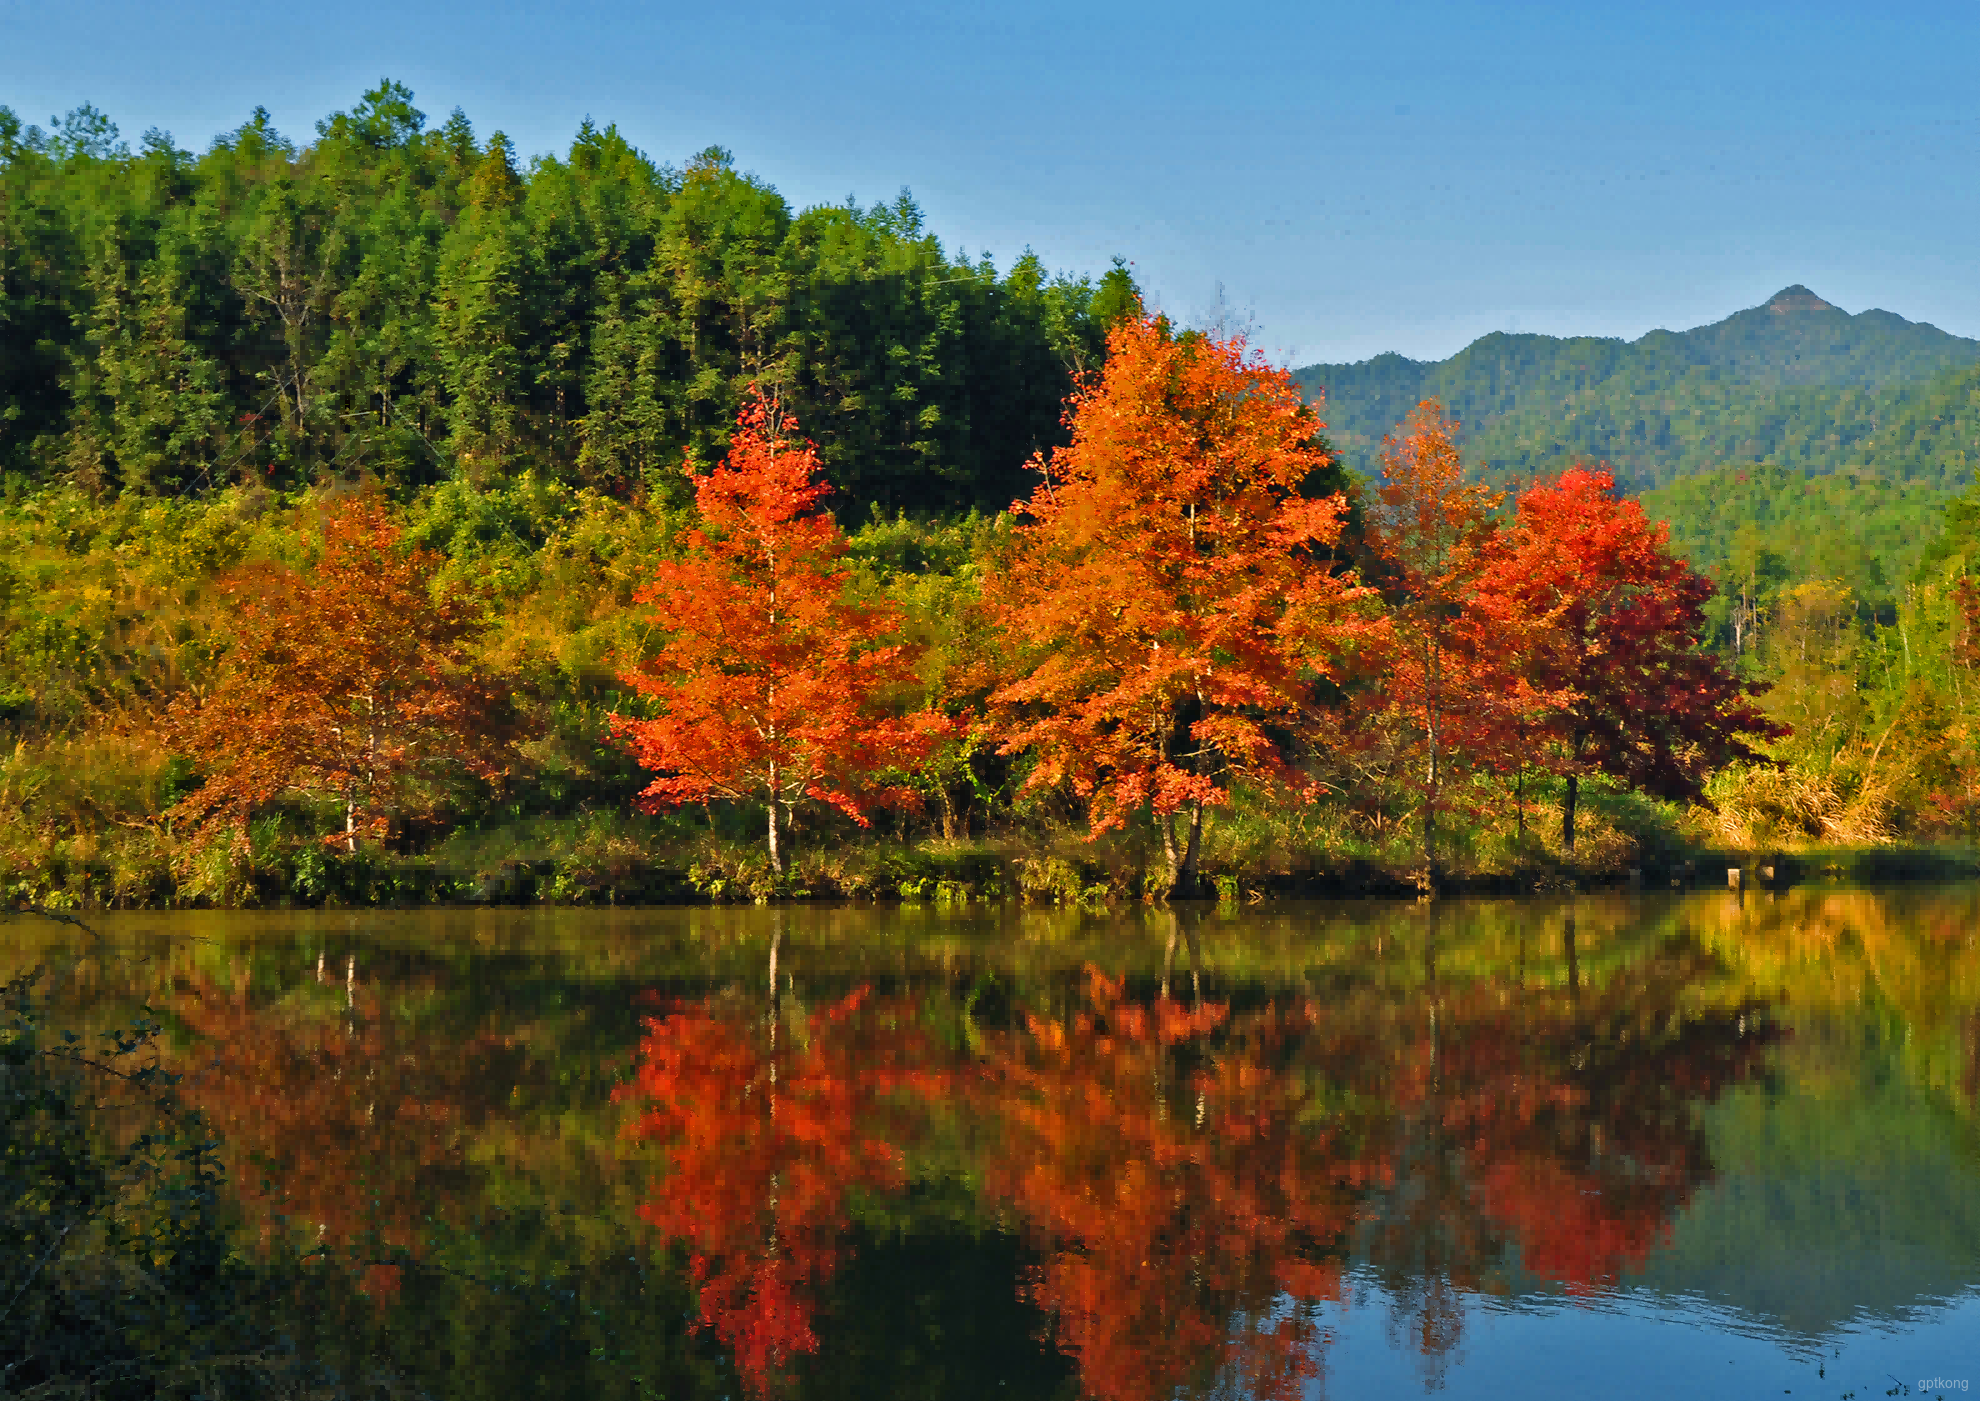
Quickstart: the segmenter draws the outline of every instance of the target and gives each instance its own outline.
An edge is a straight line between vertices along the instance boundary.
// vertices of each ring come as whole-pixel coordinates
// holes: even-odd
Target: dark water
[[[1858,1397],[1960,1393],[1980,1376],[1980,889],[1963,887],[1595,898],[1569,902],[1322,906],[1094,915],[1010,908],[240,914],[112,917],[63,985],[64,1011],[86,1021],[157,1008],[184,1088],[220,1131],[252,1238],[357,1243],[375,1253],[369,1324],[351,1354],[433,1396],[1183,1397],[1188,1396]],[[59,953],[67,930],[0,923],[13,962]]]

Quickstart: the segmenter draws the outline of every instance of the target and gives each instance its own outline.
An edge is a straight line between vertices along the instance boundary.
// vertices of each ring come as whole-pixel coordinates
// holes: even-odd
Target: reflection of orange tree
[[[278,1004],[256,1006],[244,987],[232,991],[198,973],[181,978],[172,1010],[200,1042],[191,1050],[181,1093],[201,1110],[226,1147],[237,1192],[247,1209],[267,1225],[278,1214],[332,1242],[351,1242],[373,1231],[389,1247],[417,1249],[420,1222],[433,1208],[438,1188],[456,1178],[463,1168],[463,1137],[492,1084],[512,1081],[489,1063],[506,1051],[505,1037],[417,1038],[403,1023],[379,1015],[374,996],[355,988],[347,1016],[322,1017]],[[373,1287],[392,1288],[395,1274],[382,1266],[371,1273]]]
[[[1510,1258],[1578,1293],[1606,1286],[1647,1255],[1709,1168],[1691,1106],[1753,1070],[1767,1037],[1739,1011],[1676,1014],[1686,968],[1590,990],[1514,992],[1499,984],[1328,1008],[1306,1001],[1233,1015],[1226,1006],[1130,1001],[1121,981],[1088,969],[1083,1009],[1064,1016],[1030,1015],[1017,1030],[974,1029],[970,1059],[935,1042],[912,1004],[854,995],[818,1016],[771,1016],[719,998],[651,1020],[632,1096],[647,1106],[638,1133],[665,1146],[671,1165],[641,1215],[689,1247],[705,1325],[730,1346],[748,1387],[761,1393],[800,1355],[820,1346],[812,1323],[837,1267],[856,1194],[905,1187],[909,1153],[931,1142],[934,1104],[983,1124],[970,1165],[986,1204],[1015,1218],[1038,1259],[1024,1286],[1080,1369],[1085,1394],[1110,1401],[1231,1387],[1252,1395],[1296,1395],[1320,1367],[1319,1301],[1338,1299],[1347,1233],[1360,1217],[1371,1221],[1362,1238],[1434,1371],[1458,1341],[1464,1291],[1507,1288]]]
[[[646,1106],[632,1130],[637,1137],[663,1146],[672,1170],[639,1213],[667,1236],[686,1241],[700,1302],[700,1322],[731,1348],[746,1387],[759,1393],[772,1389],[795,1356],[817,1350],[811,1315],[839,1262],[852,1194],[904,1186],[903,1141],[913,1134],[893,1113],[904,1094],[931,1100],[944,1094],[944,1073],[928,1039],[915,1029],[910,1006],[873,1007],[863,989],[814,1016],[750,1015],[712,1003],[649,1018],[635,1078],[622,1091]]]
[[[1125,1000],[1121,983],[1088,969],[1088,1009],[1065,1021],[1032,1017],[1027,1030],[992,1042],[982,1078],[970,1088],[1000,1125],[999,1151],[985,1169],[986,1188],[1025,1218],[1043,1258],[1029,1286],[1032,1299],[1055,1317],[1060,1346],[1077,1358],[1087,1394],[1108,1399],[1167,1395],[1209,1371],[1225,1370],[1247,1395],[1296,1395],[1317,1366],[1315,1323],[1305,1303],[1338,1297],[1337,1242],[1352,1214],[1351,1186],[1384,1168],[1346,1156],[1332,1129],[1302,1126],[1307,1101],[1300,1082],[1272,1064],[1289,1026],[1273,1018],[1257,1019],[1219,1055],[1206,1055],[1209,1038],[1228,1022],[1223,1005],[1188,1008],[1164,998],[1142,1007]]]

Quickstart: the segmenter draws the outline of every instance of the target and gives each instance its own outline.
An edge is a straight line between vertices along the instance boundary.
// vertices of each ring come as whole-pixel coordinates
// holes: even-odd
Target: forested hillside
[[[798,210],[713,147],[676,166],[654,162],[610,127],[583,126],[564,155],[523,162],[501,132],[481,139],[461,112],[431,128],[405,88],[388,81],[298,145],[257,114],[197,156],[154,129],[132,151],[104,116],[85,106],[41,131],[0,107],[0,471],[32,481],[166,493],[239,481],[300,485],[333,468],[410,486],[463,473],[480,484],[530,473],[616,492],[656,489],[679,498],[683,450],[709,461],[723,446],[747,381],[772,385],[823,446],[842,509],[1003,507],[1024,490],[1023,463],[1059,435],[1061,406],[1076,371],[1099,356],[1107,322],[1133,304],[1135,287],[1121,263],[1097,281],[1052,276],[1029,255],[1004,270],[945,251],[905,192],[891,203]]]
[[[1467,450],[1483,474],[1500,481],[1526,480],[1580,461],[1606,461],[1624,485],[1641,490],[1725,465],[1766,462],[1817,474],[1857,465],[1890,477],[1955,487],[1971,472],[1980,398],[1980,344],[1876,309],[1851,316],[1797,285],[1721,322],[1683,332],[1655,331],[1635,341],[1494,333],[1443,362],[1418,362],[1393,354],[1350,365],[1313,365],[1294,376],[1309,393],[1324,391],[1330,428],[1355,467],[1370,471],[1382,436],[1418,398],[1436,396],[1467,426]]]
[[[1963,496],[1980,421],[1980,345],[1879,312],[1850,317],[1798,288],[1716,326],[1624,342],[1491,336],[1441,366],[1388,358],[1339,369],[1324,414],[1243,343],[1146,315],[1124,261],[1092,278],[946,251],[909,199],[798,210],[715,147],[672,167],[587,122],[566,153],[527,161],[457,112],[436,129],[388,82],[296,143],[258,114],[196,155],[152,131],[133,150],[88,107],[37,130],[0,107],[0,898],[13,903],[752,898],[813,893],[1089,898],[1436,885],[1442,874],[1516,883],[1669,860],[1687,843],[1886,842],[1980,831],[1980,592],[1963,575],[1980,550],[1980,495]],[[1397,429],[1381,481],[1354,480],[1328,440],[1366,456]],[[1607,457],[1626,475],[1547,469]],[[1503,498],[1478,478],[1535,477]]]
[[[1740,589],[1770,588],[1790,580],[1839,580],[1870,609],[1887,608],[1917,573],[1922,559],[1940,535],[1945,494],[1934,485],[1896,481],[1850,469],[1818,476],[1768,464],[1699,473],[1642,494],[1643,507],[1653,516],[1670,522],[1677,552],[1736,596]]]

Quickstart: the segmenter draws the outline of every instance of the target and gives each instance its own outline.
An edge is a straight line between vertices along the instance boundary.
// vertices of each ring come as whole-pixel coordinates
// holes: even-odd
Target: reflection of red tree
[[[632,1134],[663,1147],[672,1170],[639,1213],[662,1232],[687,1243],[700,1301],[701,1322],[732,1348],[738,1369],[751,1391],[767,1391],[795,1356],[817,1350],[811,1317],[841,1257],[851,1197],[857,1192],[904,1186],[903,1126],[895,1114],[901,1095],[940,1097],[945,1076],[930,1044],[912,1028],[911,1007],[873,1008],[863,989],[815,1016],[728,1016],[717,1006],[686,1007],[648,1020],[635,1079],[620,1092],[646,1106]]]
[[[1615,1185],[1541,1154],[1506,1154],[1474,1168],[1472,1191],[1481,1211],[1520,1241],[1522,1265],[1530,1272],[1559,1282],[1578,1295],[1616,1282],[1625,1266],[1640,1265],[1669,1232],[1663,1197],[1614,1191]]]
[[[1015,1219],[1038,1258],[1023,1287],[1077,1365],[1088,1397],[1124,1401],[1211,1389],[1294,1396],[1321,1366],[1318,1302],[1338,1299],[1346,1233],[1371,1217],[1363,1242],[1397,1294],[1398,1321],[1435,1373],[1460,1340],[1465,1293],[1507,1287],[1512,1259],[1580,1294],[1612,1284],[1649,1254],[1710,1168],[1690,1105],[1751,1072],[1767,1040],[1737,1015],[1672,1017],[1674,987],[1621,982],[1600,993],[1510,992],[1495,984],[1407,1001],[1326,1008],[1307,1002],[1233,1015],[1226,1006],[1130,1001],[1121,981],[1088,969],[1083,1008],[1063,1016],[1029,1015],[1018,1030],[973,1029],[970,1054],[934,1042],[911,1003],[856,994],[817,1016],[771,1016],[719,998],[650,1020],[632,1096],[647,1106],[636,1133],[664,1147],[670,1166],[641,1215],[689,1247],[705,1325],[733,1349],[746,1386],[759,1393],[819,1341],[812,1324],[839,1263],[855,1194],[904,1188],[908,1154],[929,1143],[937,1104],[982,1127],[967,1136],[984,1204]]]
[[[1415,1164],[1435,1165],[1415,1174],[1415,1188],[1435,1199],[1445,1252],[1435,1266],[1463,1288],[1489,1287],[1505,1243],[1517,1243],[1521,1266],[1580,1295],[1615,1285],[1668,1237],[1670,1224],[1711,1171],[1705,1143],[1692,1110],[1750,1074],[1772,1039],[1759,1020],[1732,1013],[1682,1018],[1665,1015],[1675,991],[1624,979],[1581,1000],[1564,993],[1524,994],[1516,1003],[1492,986],[1438,1000],[1435,1031],[1426,1015],[1414,1045],[1400,1041],[1388,1054],[1416,1067],[1390,1081],[1409,1093],[1392,1096]],[[1394,1220],[1382,1253],[1420,1276],[1428,1263],[1419,1254],[1424,1234],[1404,1210]],[[1360,1056],[1364,1065],[1378,1066],[1381,1056]],[[1455,1157],[1455,1176],[1441,1170]]]
[[[1370,1168],[1345,1160],[1329,1131],[1302,1128],[1300,1086],[1269,1063],[1285,1028],[1261,1023],[1218,1055],[1208,1055],[1210,1037],[1227,1022],[1227,1008],[1213,1005],[1190,1011],[1164,998],[1144,1007],[1125,1001],[1121,983],[1088,969],[1088,1009],[1063,1022],[1033,1016],[1026,1032],[995,1041],[975,1090],[981,1110],[1000,1125],[999,1151],[985,1167],[986,1190],[1024,1217],[1043,1258],[1028,1287],[1033,1300],[1054,1317],[1060,1346],[1077,1358],[1086,1394],[1109,1399],[1168,1395],[1206,1371],[1224,1370],[1250,1395],[1295,1395],[1317,1368],[1316,1329],[1307,1303],[1340,1297],[1334,1246],[1353,1210],[1345,1185]]]

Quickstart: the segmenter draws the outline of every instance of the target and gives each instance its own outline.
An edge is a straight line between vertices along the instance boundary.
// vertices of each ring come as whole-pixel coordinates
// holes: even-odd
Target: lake
[[[1980,1375],[1980,887],[1614,894],[1541,901],[1328,904],[1088,912],[1010,906],[279,912],[103,915],[100,944],[40,920],[0,922],[9,963],[55,966],[55,1019],[96,1026],[154,1008],[168,1063],[218,1134],[252,1248],[318,1241],[373,1261],[341,1364],[441,1397],[1576,1397],[1961,1395]]]

